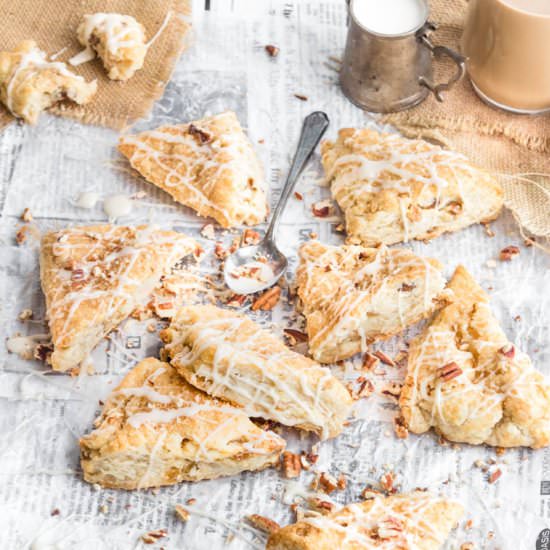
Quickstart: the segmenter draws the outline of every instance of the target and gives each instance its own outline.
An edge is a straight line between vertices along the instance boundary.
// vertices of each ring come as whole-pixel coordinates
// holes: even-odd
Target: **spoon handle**
[[[272,239],[282,213],[285,207],[289,197],[299,177],[326,130],[329,124],[328,116],[323,112],[317,111],[308,115],[304,120],[300,137],[295,155],[278,203],[275,208],[268,229],[264,238],[267,240]]]

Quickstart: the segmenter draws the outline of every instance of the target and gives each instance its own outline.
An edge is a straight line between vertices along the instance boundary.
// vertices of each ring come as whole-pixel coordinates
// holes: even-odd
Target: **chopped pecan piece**
[[[356,379],[355,383],[352,382],[347,384],[347,388],[351,396],[355,400],[360,400],[358,399],[369,397],[374,391],[374,386],[372,382],[361,376]]]
[[[208,143],[211,139],[211,136],[206,132],[200,129],[193,124],[190,124],[188,128],[188,133],[192,136],[197,138],[199,142],[199,143],[204,144]]]
[[[499,349],[499,353],[506,357],[506,358],[513,359],[515,356],[515,348],[513,344],[508,344]]]
[[[313,215],[317,217],[322,218],[328,217],[331,213],[332,209],[332,203],[329,199],[320,201],[312,205],[312,211]]]
[[[180,505],[176,505],[175,508],[175,512],[178,517],[181,521],[186,522],[189,520],[190,515],[188,511],[182,506]]]
[[[383,363],[389,366],[395,367],[396,365],[395,361],[386,354],[380,350],[375,352],[374,353],[373,355],[377,357]]]
[[[251,514],[246,517],[247,521],[254,527],[265,533],[270,534],[280,529],[280,525],[275,521],[263,516],[256,514]]]
[[[282,468],[284,477],[289,479],[298,477],[301,472],[301,463],[300,456],[296,454],[289,451],[285,451],[282,455]]]
[[[319,485],[322,491],[328,494],[332,493],[334,491],[338,488],[338,480],[333,476],[325,472],[322,472],[319,478]]]
[[[463,371],[458,365],[457,363],[453,361],[439,368],[438,371],[439,378],[440,378],[444,381],[449,381],[461,375]]]
[[[367,352],[363,355],[362,364],[362,369],[367,370],[371,370],[376,364],[379,360],[377,356],[368,352]]]
[[[21,216],[21,219],[25,222],[29,222],[33,221],[33,217],[31,213],[29,208],[25,208]]]
[[[516,246],[512,245],[507,247],[506,247],[500,251],[499,258],[502,261],[510,261],[520,254],[520,249]]]
[[[269,289],[263,293],[260,297],[256,299],[251,308],[253,311],[257,311],[259,309],[265,311],[273,309],[278,302],[280,298],[281,294],[281,289],[278,285]]]
[[[282,330],[284,334],[287,338],[290,346],[294,346],[299,343],[307,342],[308,338],[307,334],[301,331],[294,329],[290,328],[286,328]]]
[[[295,95],[293,96],[302,101],[307,101],[308,99],[308,97],[304,95],[300,94],[293,94]]]
[[[303,196],[300,192],[296,191],[294,193],[294,197],[298,200],[302,201],[303,200]]]
[[[258,244],[260,242],[261,238],[260,234],[258,232],[251,229],[247,229],[243,232],[242,236],[242,240],[241,238],[242,245],[246,245],[246,246]]]
[[[267,52],[270,57],[275,57],[279,54],[280,48],[274,45],[266,45],[265,47],[265,51]]]
[[[147,533],[141,536],[141,540],[146,544],[153,544],[157,542],[158,540],[167,536],[167,531],[163,529],[157,529],[159,530],[154,530]]]
[[[394,430],[397,437],[401,439],[406,439],[409,434],[404,418],[401,416],[395,416],[394,419]]]
[[[495,483],[502,475],[502,471],[498,468],[493,471],[493,472],[489,474],[488,481],[491,484]]]
[[[393,494],[398,490],[394,487],[395,479],[395,474],[392,472],[387,472],[381,476],[380,480],[380,484],[382,488],[386,493]]]

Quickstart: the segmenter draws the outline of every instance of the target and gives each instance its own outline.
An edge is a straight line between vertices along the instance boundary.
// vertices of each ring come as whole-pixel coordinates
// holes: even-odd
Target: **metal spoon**
[[[274,236],[279,220],[294,186],[329,124],[328,116],[323,112],[316,111],[312,113],[305,118],[296,152],[279,201],[272,215],[271,221],[263,240],[257,245],[241,248],[226,258],[224,269],[224,277],[226,285],[237,294],[249,294],[260,291],[273,286],[286,271],[288,264],[287,259],[275,244]],[[255,269],[258,274],[254,277],[238,275],[243,272],[249,271],[249,267]]]

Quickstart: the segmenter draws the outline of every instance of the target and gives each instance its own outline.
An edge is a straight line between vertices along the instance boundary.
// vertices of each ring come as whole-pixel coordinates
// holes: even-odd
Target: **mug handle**
[[[450,90],[452,86],[462,79],[465,74],[465,66],[466,58],[450,48],[443,46],[435,46],[428,37],[427,33],[436,29],[436,26],[432,23],[428,22],[424,27],[418,37],[421,45],[429,49],[435,57],[447,56],[457,65],[457,71],[447,82],[438,84],[431,82],[423,76],[419,77],[419,84],[425,87],[433,93],[438,102],[443,102],[442,92]]]

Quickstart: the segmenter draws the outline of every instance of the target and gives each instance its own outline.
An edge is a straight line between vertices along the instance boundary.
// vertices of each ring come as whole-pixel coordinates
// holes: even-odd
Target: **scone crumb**
[[[361,493],[361,497],[365,500],[371,500],[381,495],[382,493],[378,490],[375,489],[370,486],[366,486]]]
[[[26,321],[33,318],[33,312],[32,310],[27,308],[27,309],[22,310],[19,315],[18,318],[20,321]]]
[[[205,238],[211,240],[215,240],[215,232],[213,224],[206,224],[206,225],[202,227],[200,234]]]
[[[401,533],[405,530],[402,521],[395,517],[389,516],[380,521],[376,529],[378,538],[382,540],[388,540],[396,538],[401,537]]]
[[[490,237],[491,238],[495,236],[495,233],[488,222],[481,222],[481,223],[484,228],[486,235]]]
[[[460,550],[474,550],[475,547],[473,543],[471,542],[467,542],[462,544],[461,543]]]
[[[265,533],[270,534],[280,529],[280,525],[273,520],[264,516],[256,514],[253,514],[246,516],[246,520],[254,527],[259,530]]]
[[[249,246],[258,244],[260,242],[261,238],[260,234],[256,231],[251,229],[246,229],[243,233],[241,239],[241,246]]]
[[[21,216],[22,221],[26,222],[30,222],[34,219],[29,208],[25,208]]]
[[[158,540],[167,536],[167,531],[164,529],[157,529],[159,530],[154,530],[142,535],[141,540],[146,544],[155,544]]]
[[[288,479],[295,478],[299,476],[301,472],[301,463],[300,456],[296,454],[289,451],[285,451],[282,455],[282,469],[284,477]]]
[[[186,522],[189,520],[190,516],[189,512],[182,506],[180,505],[176,505],[175,508],[175,513],[178,518],[179,519],[184,522]]]
[[[189,498],[186,502],[187,505],[194,505],[196,502],[196,498]]]

